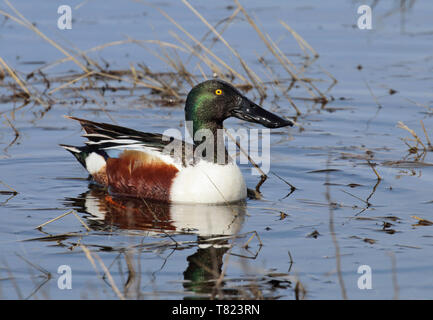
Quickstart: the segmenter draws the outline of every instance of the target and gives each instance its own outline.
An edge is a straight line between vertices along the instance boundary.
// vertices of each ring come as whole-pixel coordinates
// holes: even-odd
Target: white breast
[[[85,159],[86,167],[86,168],[91,175],[95,174],[99,172],[106,164],[106,162],[104,158],[100,155],[94,152],[93,152]]]
[[[205,161],[201,161],[194,166],[184,168],[178,172],[171,187],[170,200],[176,203],[204,203],[211,204],[235,202],[246,198],[247,192],[245,182],[239,167],[234,162],[226,165],[220,165]]]

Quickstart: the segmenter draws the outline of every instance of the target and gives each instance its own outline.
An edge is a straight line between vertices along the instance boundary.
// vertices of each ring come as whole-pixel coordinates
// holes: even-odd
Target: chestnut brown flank
[[[108,181],[106,171],[106,166],[105,166],[101,168],[99,172],[93,174],[92,177],[97,183],[104,186],[108,185]]]
[[[131,150],[125,150],[119,158],[111,158],[107,159],[106,172],[108,185],[113,193],[122,195],[126,195],[168,202],[170,199],[170,191],[173,180],[178,171],[176,167],[166,163],[156,157],[150,155],[143,152]]]

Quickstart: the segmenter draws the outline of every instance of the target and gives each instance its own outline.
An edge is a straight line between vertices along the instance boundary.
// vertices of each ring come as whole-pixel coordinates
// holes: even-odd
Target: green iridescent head
[[[213,131],[217,129],[221,129],[224,120],[230,117],[235,117],[247,121],[261,124],[266,127],[271,128],[276,128],[293,125],[293,121],[284,119],[274,114],[267,111],[244,96],[233,85],[221,80],[208,80],[197,85],[190,91],[187,97],[185,109],[185,117],[187,121],[192,121],[193,125],[193,136],[197,130],[204,129],[209,129]]]

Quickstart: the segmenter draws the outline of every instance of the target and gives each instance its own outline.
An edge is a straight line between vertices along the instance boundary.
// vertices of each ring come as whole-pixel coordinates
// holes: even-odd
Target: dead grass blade
[[[215,28],[198,12],[195,8],[191,6],[187,0],[182,0],[183,3],[203,22],[217,37],[232,53],[236,58],[238,58],[242,66],[252,82],[253,82],[254,86],[262,97],[267,96],[263,88],[263,82],[251,68],[247,64],[242,58],[237,51],[232,48],[229,44]]]
[[[247,79],[239,73],[232,68],[220,58],[199,41],[178,23],[166,13],[166,12],[159,8],[156,9],[173,24],[180,30],[197,45],[220,64],[223,66],[230,72],[243,81],[247,83],[248,83]],[[222,71],[220,75],[223,75]]]
[[[18,139],[20,137],[20,133],[19,132],[12,123],[6,115],[7,114],[3,114],[3,115],[7,122],[14,132],[15,136],[13,140],[11,141],[7,147],[3,149],[6,152],[8,148],[14,144]]]
[[[319,58],[319,54],[310,46],[306,40],[302,37],[288,25],[283,21],[279,20],[281,21],[279,21],[282,26],[288,30],[298,43],[299,45],[306,55],[306,56],[310,57],[305,49],[306,47],[312,53],[315,58]]]
[[[420,120],[421,125],[425,135],[427,143],[428,146],[430,151],[433,151],[433,147],[430,140],[426,130],[424,124],[422,120]]]
[[[379,174],[375,168],[375,165],[373,164],[367,159],[367,162],[375,174],[377,178],[378,181],[382,180],[381,176]]]
[[[5,0],[5,2],[13,11],[20,19],[22,25],[26,26],[26,27],[35,32],[35,33],[61,52],[68,57],[78,65],[81,69],[87,73],[89,70],[81,63],[58,44],[48,37],[29,21],[7,0]],[[17,22],[17,18],[13,20]]]
[[[340,249],[337,238],[335,230],[334,221],[334,210],[331,197],[330,191],[330,187],[329,170],[326,175],[326,190],[325,194],[328,205],[329,211],[329,230],[331,234],[332,241],[334,245],[335,250],[336,262],[337,275],[340,287],[342,298],[347,301],[347,295],[341,270],[341,258]],[[330,156],[327,161],[327,166],[329,168]]]
[[[86,229],[87,231],[91,231],[91,230],[87,225],[78,215],[75,211],[75,210],[72,209],[64,213],[59,216],[52,219],[35,227],[35,229],[41,229],[45,226],[66,216],[72,213],[77,219]]]
[[[91,263],[95,270],[98,276],[99,276],[99,272],[96,266],[96,264],[94,258],[97,260],[100,266],[104,272],[107,276],[110,285],[112,289],[120,300],[126,300],[124,296],[120,291],[116,285],[113,278],[112,278],[111,274],[100,257],[95,253],[92,254],[90,250],[83,244],[80,244],[80,246],[83,251],[88,259]]]
[[[418,136],[415,131],[411,129],[401,121],[399,121],[397,125],[397,127],[405,130],[409,132],[414,138],[417,143],[417,145],[419,144],[424,148],[422,149],[427,150],[426,146],[424,144]]]
[[[24,83],[18,76],[8,65],[0,56],[0,63],[6,70],[9,74],[16,82],[20,87],[27,95],[29,98],[31,95],[31,94],[27,87]]]
[[[49,96],[50,95],[54,93],[59,90],[63,89],[87,77],[89,77],[95,73],[95,71],[91,71],[89,72],[84,74],[68,82],[63,84],[56,88],[55,88],[48,92]]]
[[[433,225],[433,222],[430,221],[426,219],[415,216],[410,216],[413,218],[417,220],[418,220],[417,226],[418,225],[429,226]]]
[[[70,210],[66,212],[57,217],[50,220],[37,226],[37,227],[34,228],[36,229],[40,229],[45,226],[64,217],[73,212],[73,210]]]
[[[288,59],[284,60],[280,55],[275,48],[276,44],[269,41],[270,37],[262,32],[254,21],[248,14],[241,4],[240,4],[238,0],[234,0],[250,24],[254,29],[264,43],[268,49],[273,55],[280,63],[283,68],[288,72],[293,79],[300,82],[300,83],[314,99],[317,99],[317,95],[299,78],[290,68],[287,63]],[[320,95],[323,97],[323,94]]]
[[[7,187],[7,188],[12,191],[9,192],[15,195],[19,193],[14,189],[4,182],[0,180],[0,183]]]

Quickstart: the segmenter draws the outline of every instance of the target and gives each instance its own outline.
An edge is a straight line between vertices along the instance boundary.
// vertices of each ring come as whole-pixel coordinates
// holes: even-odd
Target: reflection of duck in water
[[[196,85],[188,94],[185,107],[185,120],[192,122],[191,135],[194,139],[194,145],[159,134],[141,132],[123,127],[71,117],[71,119],[78,120],[86,133],[84,137],[88,138],[86,146],[78,147],[62,145],[66,150],[71,152],[88,171],[96,182],[109,188],[114,194],[118,194],[175,203],[229,203],[246,199],[247,189],[241,172],[236,163],[229,158],[225,149],[223,135],[223,121],[230,117],[235,117],[243,120],[260,124],[268,128],[277,128],[293,125],[293,121],[285,119],[267,111],[245,97],[234,87],[228,83],[220,80],[209,80]]]
[[[171,233],[192,233],[197,235],[202,238],[221,235],[233,235],[239,232],[244,219],[246,203],[242,202],[225,205],[216,205],[196,204],[192,205],[184,204],[169,204],[160,202],[134,198],[112,196],[106,191],[95,185],[90,185],[90,190],[77,198],[68,199],[79,212],[87,213],[91,215],[88,219],[104,226],[113,226],[123,229],[129,229]],[[96,228],[98,225],[91,225]]]
[[[96,229],[106,229],[113,226],[122,229],[144,230],[159,233],[192,233],[198,236],[197,242],[198,250],[187,258],[188,266],[184,273],[184,289],[204,294],[210,294],[215,283],[211,282],[219,276],[223,262],[223,257],[229,248],[227,239],[218,239],[218,236],[226,236],[238,234],[244,220],[246,206],[244,202],[227,205],[212,205],[198,204],[194,205],[180,204],[170,204],[139,199],[135,198],[117,197],[112,196],[102,189],[95,185],[90,185],[90,190],[76,198],[66,199],[77,211],[92,215],[88,219],[90,227]]]

